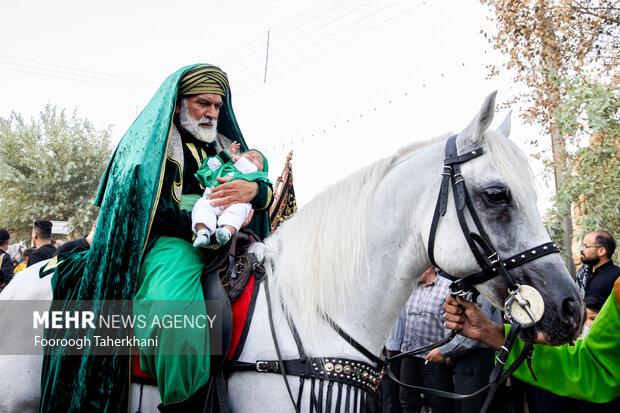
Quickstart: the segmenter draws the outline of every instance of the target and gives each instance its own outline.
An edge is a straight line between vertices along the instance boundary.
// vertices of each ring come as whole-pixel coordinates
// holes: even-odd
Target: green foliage
[[[548,214],[548,223],[550,231],[556,241],[561,240],[562,232],[559,223],[560,217],[568,211],[572,212],[580,229],[575,235],[581,237],[592,230],[604,229],[610,232],[616,238],[620,237],[620,149],[620,93],[612,80],[606,84],[594,82],[583,78],[566,78],[555,77],[556,86],[566,92],[567,98],[555,113],[555,118],[566,140],[567,154],[566,165],[562,173],[566,181],[557,191],[554,200],[554,207]]]
[[[112,151],[109,129],[101,131],[95,130],[92,124],[85,119],[79,119],[75,111],[69,119],[65,113],[48,104],[41,113],[40,119],[27,122],[18,114],[12,113],[8,119],[0,118],[0,227],[19,232],[16,240],[29,240],[33,221],[37,219],[68,221],[76,228],[72,236],[87,234],[99,210],[93,204],[98,186]]]

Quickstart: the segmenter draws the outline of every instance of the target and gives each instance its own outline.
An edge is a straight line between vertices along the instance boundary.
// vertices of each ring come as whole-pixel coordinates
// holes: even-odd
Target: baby
[[[252,206],[248,203],[240,203],[234,204],[223,210],[217,206],[211,206],[209,201],[206,197],[211,193],[211,188],[220,185],[216,178],[221,177],[230,177],[229,181],[239,179],[250,181],[263,181],[268,183],[268,161],[258,150],[252,149],[240,154],[236,154],[240,147],[239,143],[234,142],[228,147],[228,152],[224,151],[219,155],[207,158],[195,175],[199,182],[206,187],[203,196],[197,201],[192,210],[192,230],[197,236],[192,246],[197,247],[205,246],[209,243],[211,235],[215,234],[216,240],[219,244],[225,244],[239,229],[250,213]]]

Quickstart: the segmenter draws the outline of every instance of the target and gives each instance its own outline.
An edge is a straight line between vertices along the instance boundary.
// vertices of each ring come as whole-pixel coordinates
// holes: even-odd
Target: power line
[[[372,2],[368,1],[360,5],[351,9],[337,17],[313,30],[312,33],[314,34],[319,32],[323,29],[335,23],[359,9]],[[278,39],[282,40],[282,37],[275,37],[273,39],[276,43],[276,50],[270,55],[276,54],[292,45],[293,45],[306,38],[307,34],[303,34],[294,40],[287,43],[283,46],[277,48],[277,43]],[[260,58],[251,62],[242,68],[237,70],[233,72],[233,75],[237,75],[250,69],[254,69],[256,64],[263,60]],[[291,33],[299,28],[304,26],[305,24],[291,31],[287,32],[287,34]],[[376,9],[373,13],[380,11],[382,9]],[[327,10],[330,11],[334,8]]]
[[[261,35],[250,41],[241,46],[228,54],[221,59],[224,62],[236,54],[259,41],[262,43],[265,35]],[[293,16],[285,21],[278,24],[275,28],[271,29],[272,31],[283,26],[289,22],[293,20],[311,10],[319,5],[330,0],[323,0]],[[226,64],[233,64],[240,60],[243,60],[243,58],[230,62]]]
[[[372,2],[371,0],[356,7],[324,24],[317,28],[313,33],[317,33],[323,29],[331,25],[348,16]],[[290,42],[279,48],[274,54],[279,52],[294,44],[305,37],[303,34],[302,36],[293,41]],[[372,15],[381,11],[390,6],[390,5],[374,10],[371,14]],[[359,21],[352,25],[359,23]]]
[[[140,90],[145,90],[149,89],[148,87],[139,85],[120,84],[108,81],[109,82],[105,82],[99,81],[92,79],[78,78],[69,76],[65,76],[51,73],[39,72],[27,71],[29,70],[16,69],[8,67],[1,67],[0,65],[0,70],[29,74],[38,76],[56,78],[61,79],[81,82],[86,83],[96,84],[108,86],[112,86],[129,89]]]
[[[281,34],[280,33],[280,37],[284,37],[293,32],[298,30],[309,23],[314,21],[319,17],[323,16],[324,14],[328,13],[337,8],[342,4],[346,2],[346,0],[344,0],[340,2],[325,10],[317,15],[313,16],[312,18],[301,24],[296,26],[292,29],[288,31]],[[272,30],[272,31],[281,26],[281,25],[273,29]]]
[[[357,33],[350,37],[338,43],[311,56],[304,60],[270,76],[271,79],[296,68],[303,64],[324,54],[340,46],[345,43],[349,42],[364,34],[373,30],[399,17],[426,3],[423,1],[419,3],[391,16],[384,20],[367,29]],[[376,12],[366,16],[347,26],[331,34],[292,54],[281,60],[271,64],[272,67],[280,65],[283,63],[313,47],[326,41],[338,34],[376,15]],[[238,93],[243,93],[261,84],[257,83],[242,90]],[[252,76],[247,76],[239,81],[238,83],[242,83],[254,77]],[[387,6],[379,10],[385,10],[390,6]]]
[[[390,21],[402,16],[417,7],[419,7],[419,4],[406,9],[395,15],[393,15],[385,20],[363,31],[336,44],[331,47],[320,52],[308,58],[303,61],[280,72],[276,72],[275,76],[283,74],[301,65],[326,53],[344,44],[385,24]],[[330,37],[330,36],[316,43],[297,53],[298,54],[304,51]],[[279,62],[274,63],[276,66]]]
[[[323,0],[297,14],[283,22],[274,27],[272,30],[275,30],[281,27],[294,20],[298,17],[313,9],[314,8],[323,3],[330,1],[331,0]],[[345,0],[344,0],[337,4],[341,4],[347,1]]]
[[[63,69],[67,70],[77,72],[76,75],[83,76],[91,76],[95,75],[100,78],[101,76],[109,78],[112,80],[125,81],[129,81],[133,83],[142,83],[149,86],[157,85],[154,82],[138,78],[115,74],[106,73],[62,65],[55,64],[5,55],[0,55],[0,59],[7,59],[29,63],[44,66],[43,68],[34,67],[30,65],[26,65],[18,63],[8,62],[0,62],[15,65],[20,65],[25,66],[39,70],[48,70],[45,66]]]
[[[339,3],[335,6],[323,11],[318,15],[313,17],[305,22],[286,32],[273,39],[276,41],[285,38],[292,33],[299,31],[300,28],[305,26],[309,23],[314,21],[316,17],[320,17],[326,13],[332,11],[345,1]],[[262,55],[261,55],[241,68],[231,72],[231,76],[236,76],[250,68],[254,68],[256,64],[262,62]],[[231,65],[242,61],[261,50],[257,49],[255,51],[234,61],[229,63]],[[283,48],[285,48],[297,42],[298,40],[303,39],[304,35],[278,49],[273,53],[276,53]],[[335,21],[351,13],[355,10],[371,2],[372,1],[367,1],[367,2],[351,10],[340,17],[334,20]],[[315,33],[333,22],[333,21],[314,30]],[[269,31],[273,33],[273,30]]]
[[[277,62],[275,64],[281,63],[293,57],[298,55],[315,46],[351,28],[366,20],[375,16],[379,13],[391,6],[389,5],[378,9],[377,9],[368,14],[364,17],[356,21],[351,24],[340,29],[333,33],[322,38],[306,47],[302,49],[299,49],[292,54]],[[326,27],[331,24],[335,22],[340,19],[336,19],[322,27]],[[275,54],[276,52],[272,53]]]
[[[324,37],[304,48],[296,51],[284,57],[272,64],[273,67],[283,63],[291,58],[300,54],[312,47],[323,42],[340,33],[347,30],[356,25],[366,20],[375,16],[379,13],[388,8],[394,3],[374,10],[366,16],[343,28],[329,35]],[[315,31],[315,33],[337,22],[370,2],[368,2],[357,7],[321,26]],[[288,43],[282,47],[271,53],[271,55],[276,54],[285,48],[299,41],[302,37]],[[240,80],[239,83],[243,82],[254,77],[254,75],[252,74]],[[251,67],[247,66],[235,73],[239,73]],[[253,63],[251,66],[255,67]]]

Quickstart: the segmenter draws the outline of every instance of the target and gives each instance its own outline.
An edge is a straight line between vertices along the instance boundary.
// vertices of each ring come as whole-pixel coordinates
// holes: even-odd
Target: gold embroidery
[[[45,266],[43,270],[43,272],[47,273],[47,272],[52,270],[56,268],[57,267],[59,263],[58,258],[57,256],[54,256]]]
[[[198,167],[202,166],[203,161],[204,159],[198,151],[195,145],[195,144],[191,143],[191,142],[186,144],[186,145],[190,151],[195,160],[196,160]]]
[[[199,152],[197,147],[192,143],[191,142],[186,144],[186,145],[190,151],[197,163],[198,169],[203,165],[203,161],[208,157],[206,151],[203,147],[200,147],[200,152]],[[200,183],[200,188],[204,190],[205,186]]]
[[[157,195],[153,204],[148,224],[147,236],[145,238],[144,243],[142,247],[142,255],[143,255],[147,247],[151,229],[152,225],[159,201],[164,178],[166,157],[162,157],[162,163],[160,167],[160,175],[158,183]],[[169,143],[172,132],[174,112],[172,109],[169,121],[169,127],[168,132],[165,143],[165,148],[167,148]],[[176,104],[176,97],[175,99],[175,106]]]
[[[262,211],[267,209],[271,202],[273,197],[273,193],[272,189],[268,186],[267,187],[267,201],[263,207],[255,209],[258,211]]]
[[[175,164],[177,169],[177,173],[173,182],[172,193],[172,197],[174,201],[178,204],[180,204],[180,200],[182,192],[183,180],[183,172],[180,163],[176,160],[167,155],[167,159],[171,162]],[[178,177],[178,182],[177,180]]]

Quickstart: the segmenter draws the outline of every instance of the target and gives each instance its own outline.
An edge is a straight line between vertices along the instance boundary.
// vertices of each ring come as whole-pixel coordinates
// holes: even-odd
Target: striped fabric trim
[[[210,65],[202,65],[191,69],[184,73],[179,83],[179,95],[194,95],[207,93],[225,96],[229,88],[229,85],[226,73],[222,71],[219,67]]]

